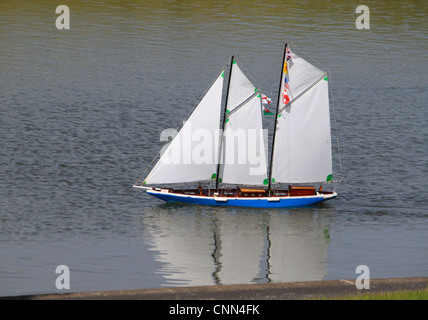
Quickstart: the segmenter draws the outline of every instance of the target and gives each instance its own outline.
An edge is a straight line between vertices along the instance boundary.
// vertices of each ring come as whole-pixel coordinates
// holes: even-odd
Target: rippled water
[[[71,30],[56,30],[56,2],[46,1],[1,1],[0,6],[0,207],[0,296],[55,292],[56,266],[66,264],[70,269],[71,291],[86,291],[236,283],[256,283],[354,278],[356,265],[368,265],[373,278],[419,276],[428,276],[428,209],[426,192],[428,171],[427,92],[428,30],[426,15],[428,4],[423,1],[364,2],[370,9],[370,30],[357,30],[355,24],[357,3],[342,1],[317,2],[251,1],[241,2],[179,1],[69,1]],[[337,125],[344,182],[336,187],[340,197],[320,206],[288,210],[255,210],[165,204],[131,187],[163,145],[159,138],[161,130],[178,126],[232,54],[236,54],[257,86],[275,98],[284,42],[317,66],[331,72],[329,78]],[[338,146],[334,145],[335,174],[340,173]]]

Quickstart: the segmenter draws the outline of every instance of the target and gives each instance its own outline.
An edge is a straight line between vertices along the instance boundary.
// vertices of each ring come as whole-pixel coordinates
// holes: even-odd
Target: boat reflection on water
[[[163,266],[156,272],[165,278],[164,286],[193,286],[223,284],[241,284],[322,280],[327,274],[326,261],[329,242],[328,223],[324,215],[333,209],[323,205],[310,208],[300,208],[293,210],[273,210],[259,209],[249,210],[238,208],[217,208],[179,204],[163,204],[149,209],[140,216],[148,243],[156,253],[154,258]]]

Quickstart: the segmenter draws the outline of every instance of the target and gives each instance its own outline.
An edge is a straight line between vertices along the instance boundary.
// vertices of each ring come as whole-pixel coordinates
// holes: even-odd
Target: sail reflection
[[[274,210],[252,210],[204,207],[188,205],[166,204],[151,208],[141,217],[149,244],[156,253],[156,260],[163,266],[156,272],[165,278],[165,286],[192,286],[222,284],[240,284],[322,280],[327,274],[326,261],[329,242],[328,223],[325,214],[326,208],[301,208],[294,211]]]

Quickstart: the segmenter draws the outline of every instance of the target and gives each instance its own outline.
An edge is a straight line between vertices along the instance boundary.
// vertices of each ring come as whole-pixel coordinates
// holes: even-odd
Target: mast
[[[226,97],[223,115],[223,117],[220,128],[221,136],[220,138],[219,149],[218,161],[216,173],[216,190],[218,191],[219,182],[220,168],[221,153],[222,149],[223,139],[223,133],[226,120],[228,101],[229,93],[231,77],[233,64],[234,62],[234,56],[231,57],[229,75],[228,80],[228,84],[226,93]]]
[[[281,68],[281,72],[278,91],[277,106],[275,114],[275,119],[273,135],[271,152],[270,159],[268,178],[268,190],[270,194],[272,187],[272,173],[273,159],[275,144],[278,114],[281,96],[282,78],[283,78],[284,68],[284,63],[286,63],[285,59],[286,55],[287,44],[286,42],[284,49],[282,63]]]

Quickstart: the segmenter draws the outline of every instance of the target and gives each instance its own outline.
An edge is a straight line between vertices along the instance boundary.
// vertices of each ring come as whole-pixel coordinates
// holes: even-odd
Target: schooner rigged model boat
[[[225,104],[222,109],[222,98],[225,68],[216,79],[178,133],[164,150],[155,166],[142,182],[138,180],[133,187],[146,189],[147,193],[167,202],[180,202],[203,205],[278,208],[311,205],[337,197],[336,191],[322,191],[322,184],[332,182],[332,165],[328,83],[328,73],[317,68],[290,50],[286,43],[283,56],[273,136],[268,167],[263,133],[262,114],[262,95],[244,74],[233,56],[230,62]],[[178,189],[170,186],[188,183],[199,184],[198,188]],[[202,188],[201,184],[209,183]]]

